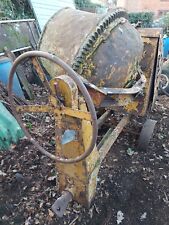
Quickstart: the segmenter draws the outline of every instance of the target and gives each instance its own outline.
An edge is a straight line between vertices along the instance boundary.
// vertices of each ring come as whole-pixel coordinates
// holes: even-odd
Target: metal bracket
[[[64,191],[60,197],[56,200],[52,206],[52,209],[54,212],[58,217],[62,217],[63,216],[66,209],[68,205],[68,203],[72,201],[72,197],[73,197],[71,193],[68,191]]]
[[[133,86],[134,87],[128,88],[101,88],[101,92],[102,91],[108,95],[117,95],[115,94],[122,95],[130,95],[137,94],[143,91],[144,86],[145,88],[146,81],[146,77],[142,74],[140,78]]]

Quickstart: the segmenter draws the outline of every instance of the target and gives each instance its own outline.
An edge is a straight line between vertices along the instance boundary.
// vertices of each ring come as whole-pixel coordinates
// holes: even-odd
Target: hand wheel
[[[84,159],[88,156],[90,155],[94,148],[96,143],[98,130],[97,122],[97,118],[95,108],[91,98],[86,88],[78,75],[72,68],[59,58],[57,56],[50,54],[46,52],[38,51],[31,51],[24,53],[17,58],[14,62],[10,72],[8,86],[8,94],[13,112],[14,115],[19,124],[20,125],[29,141],[31,141],[37,148],[40,152],[57,162],[70,164],[71,163],[75,163],[80,161]],[[40,146],[38,142],[33,139],[23,124],[20,117],[17,112],[17,107],[15,107],[14,100],[12,94],[13,78],[17,67],[21,62],[27,58],[31,58],[29,57],[40,57],[45,58],[55,63],[64,69],[67,74],[72,78],[77,85],[83,96],[87,105],[88,110],[91,115],[92,131],[92,136],[90,145],[88,149],[81,155],[75,158],[71,158],[69,159],[65,158],[61,158],[50,153]],[[51,113],[54,106],[48,107],[45,105],[34,105],[33,107],[28,105],[24,105],[26,106],[22,106],[23,112],[36,112],[42,112],[46,111]],[[50,88],[49,85],[48,88]]]

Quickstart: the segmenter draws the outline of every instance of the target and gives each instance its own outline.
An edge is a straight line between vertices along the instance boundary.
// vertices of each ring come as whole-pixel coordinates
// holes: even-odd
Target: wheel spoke
[[[61,110],[56,108],[55,107],[54,111],[56,114],[60,114],[60,113],[64,115],[70,116],[76,118],[78,118],[82,120],[92,121],[91,116],[92,115],[88,112],[83,111],[79,110],[72,109],[67,107],[63,107]]]
[[[51,95],[52,93],[52,89],[51,89],[48,81],[42,68],[37,58],[38,57],[34,57],[32,58],[32,62],[34,66],[34,67],[36,70],[38,75],[44,86],[49,92]]]

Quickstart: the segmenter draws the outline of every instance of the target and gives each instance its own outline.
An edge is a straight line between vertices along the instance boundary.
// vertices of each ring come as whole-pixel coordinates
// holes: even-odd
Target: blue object
[[[8,83],[9,73],[12,66],[12,61],[8,58],[2,58],[4,59],[0,59],[0,81],[5,85],[9,84]],[[16,73],[15,73],[13,81],[13,90],[14,94],[18,96],[19,97],[24,98],[24,95],[21,87]]]
[[[76,138],[76,131],[75,130],[71,130],[67,129],[69,130],[65,130],[64,134],[62,136],[61,144],[63,145],[75,140]]]
[[[168,58],[169,56],[169,37],[164,37],[163,40],[163,56],[164,58]]]

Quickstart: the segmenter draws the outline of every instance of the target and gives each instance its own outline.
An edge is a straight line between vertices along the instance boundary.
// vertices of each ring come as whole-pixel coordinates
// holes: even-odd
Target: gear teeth
[[[112,21],[110,15],[108,19],[109,23],[109,25]]]
[[[77,71],[79,66],[76,62],[76,64],[73,64],[72,68],[76,71]]]
[[[97,32],[94,32],[95,39],[97,39],[99,35],[98,34]]]
[[[103,24],[103,27],[106,28],[106,22],[104,20]]]
[[[105,31],[104,30],[104,29],[103,25],[100,25],[101,32]]]
[[[77,62],[77,63],[79,66],[82,62],[82,60],[78,59]]]
[[[89,42],[92,46],[93,44],[93,40],[91,39],[89,39]]]
[[[74,70],[80,74],[84,71],[83,70],[81,67],[82,62],[83,63],[85,59],[87,54],[91,51],[93,45],[94,45],[98,38],[114,20],[117,18],[123,17],[127,19],[128,17],[126,11],[121,9],[115,9],[110,15],[104,18],[103,19],[100,23],[96,28],[96,31],[92,34],[90,36],[86,41],[83,47],[81,47],[81,50],[79,50],[78,56],[77,56],[73,65],[72,66]]]
[[[85,48],[83,48],[81,54],[83,56],[87,54],[88,50]]]
[[[114,18],[114,15],[111,15],[110,18],[111,18],[111,22],[113,22]]]
[[[96,38],[94,34],[90,37],[93,39],[94,42],[96,39]]]
[[[106,21],[106,25],[108,28],[109,23],[109,19],[107,17]]]
[[[101,34],[102,33],[100,27],[97,29],[98,34]]]
[[[85,56],[87,52],[85,52],[87,51],[83,49],[81,52],[81,56],[83,60]]]
[[[92,47],[89,41],[88,42],[86,45],[88,49],[89,48],[90,49]]]

